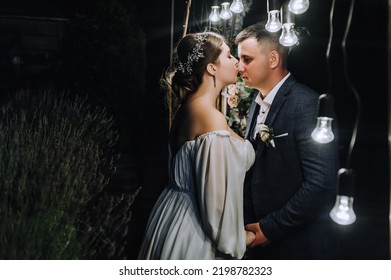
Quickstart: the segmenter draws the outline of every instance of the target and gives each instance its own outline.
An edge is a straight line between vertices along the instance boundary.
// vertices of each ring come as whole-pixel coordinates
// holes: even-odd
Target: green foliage
[[[89,106],[85,99],[75,98],[70,99],[66,95],[56,96],[46,93],[33,96],[25,92],[20,92],[1,107],[0,118],[0,259],[53,259],[118,258],[123,254],[116,241],[116,234],[125,234],[130,217],[129,208],[136,194],[111,196],[104,190],[115,170],[113,163],[115,156],[114,150],[118,136],[117,132],[113,129],[113,120],[102,108]],[[105,255],[108,251],[107,246],[111,247],[109,255]],[[115,223],[117,228],[111,228]]]
[[[113,194],[106,192],[102,192],[96,199],[91,200],[81,215],[83,223],[80,226],[81,231],[88,236],[88,245],[88,249],[83,252],[86,259],[127,259],[128,257],[126,250],[125,252],[128,238],[128,228],[132,215],[130,208],[141,188],[138,188],[134,193],[125,195],[126,194]]]

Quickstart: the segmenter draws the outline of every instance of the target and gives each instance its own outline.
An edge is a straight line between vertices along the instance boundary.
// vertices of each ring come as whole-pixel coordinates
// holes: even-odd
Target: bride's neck
[[[214,87],[213,83],[203,82],[194,94],[194,97],[203,98],[207,99],[210,104],[215,104],[216,100],[219,95],[221,91],[221,88]]]

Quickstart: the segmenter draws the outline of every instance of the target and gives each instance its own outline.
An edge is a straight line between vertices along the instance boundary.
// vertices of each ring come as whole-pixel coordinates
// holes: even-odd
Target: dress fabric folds
[[[193,140],[185,142],[175,155],[169,155],[169,183],[160,196],[151,213],[140,249],[138,257],[140,259],[234,259],[241,259],[246,251],[243,215],[243,185],[245,173],[252,165],[255,157],[253,148],[250,142],[234,138],[228,130],[217,130],[202,135]]]

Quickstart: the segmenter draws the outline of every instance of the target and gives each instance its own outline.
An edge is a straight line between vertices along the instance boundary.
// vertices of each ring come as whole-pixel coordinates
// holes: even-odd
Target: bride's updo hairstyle
[[[218,63],[218,58],[222,51],[222,46],[224,42],[224,38],[219,34],[211,32],[204,32],[200,33],[194,33],[186,35],[179,41],[174,53],[174,62],[166,72],[162,80],[164,86],[175,95],[179,104],[181,104],[187,97],[198,89],[202,81],[202,78],[207,65],[210,63]]]

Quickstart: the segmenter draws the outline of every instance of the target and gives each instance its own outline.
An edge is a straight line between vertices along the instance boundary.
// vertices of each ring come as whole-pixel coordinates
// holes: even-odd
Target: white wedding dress
[[[231,136],[230,132],[225,130],[217,130],[202,135],[193,140],[185,142],[175,155],[170,155],[169,172],[170,170],[169,184],[160,196],[153,209],[148,222],[144,238],[139,253],[138,259],[241,259],[245,253],[246,247],[245,241],[246,237],[243,218],[243,186],[245,173],[252,165],[255,157],[253,148],[250,142],[240,140]]]

